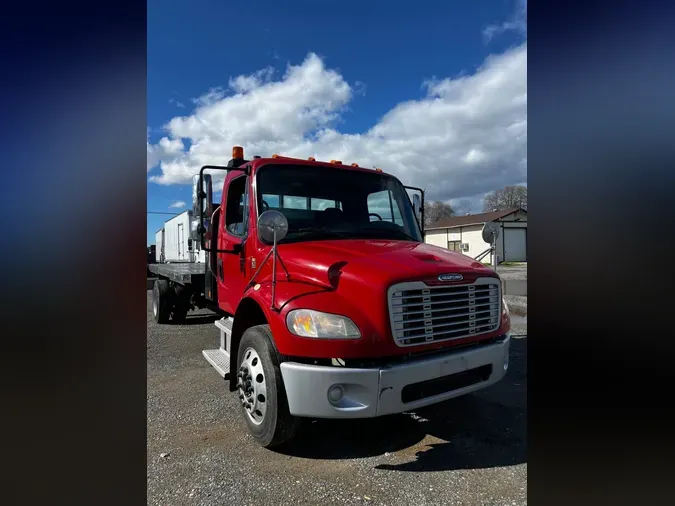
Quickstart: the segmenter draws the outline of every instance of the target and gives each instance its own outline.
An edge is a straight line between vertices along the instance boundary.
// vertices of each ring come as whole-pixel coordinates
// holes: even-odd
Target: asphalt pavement
[[[411,413],[371,420],[341,421],[320,420],[307,422],[299,439],[283,450],[272,451],[261,448],[248,435],[235,394],[228,391],[224,382],[204,359],[200,350],[217,347],[219,333],[213,324],[217,317],[206,310],[190,313],[184,325],[157,325],[152,321],[151,294],[148,290],[147,308],[148,328],[147,344],[148,430],[147,484],[149,505],[298,505],[358,504],[387,505],[526,505],[527,474],[526,441],[527,337],[512,340],[509,372],[502,381],[485,390]],[[527,333],[526,319],[517,323],[519,336]]]

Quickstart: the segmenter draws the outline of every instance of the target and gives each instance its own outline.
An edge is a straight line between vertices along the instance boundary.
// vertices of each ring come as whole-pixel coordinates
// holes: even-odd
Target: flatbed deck
[[[148,269],[154,274],[164,277],[181,284],[185,284],[189,283],[196,284],[198,281],[202,283],[206,272],[206,264],[202,263],[162,263],[148,264]]]

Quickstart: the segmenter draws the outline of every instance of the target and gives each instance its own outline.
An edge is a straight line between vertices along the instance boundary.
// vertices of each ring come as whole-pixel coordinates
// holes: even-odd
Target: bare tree
[[[489,212],[497,210],[505,210],[515,208],[527,207],[527,186],[507,186],[489,194],[484,198],[483,207],[484,212]]]
[[[424,224],[425,228],[429,227],[440,220],[454,216],[455,212],[451,206],[445,202],[439,201],[431,202],[426,200],[424,208]]]

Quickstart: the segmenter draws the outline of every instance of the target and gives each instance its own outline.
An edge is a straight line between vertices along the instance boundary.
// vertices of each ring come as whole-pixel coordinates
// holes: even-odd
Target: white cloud
[[[229,80],[229,87],[237,93],[243,94],[258,88],[270,80],[274,72],[273,67],[268,67],[248,76],[241,75]]]
[[[514,31],[526,36],[527,31],[527,0],[516,0],[516,3],[514,11],[507,21],[502,22],[489,25],[483,29],[483,36],[486,43],[492,40],[497,35],[509,31]]]
[[[182,208],[186,207],[186,203],[183,201],[176,201],[169,205],[169,208]]]
[[[182,155],[184,151],[184,145],[182,139],[169,139],[167,136],[160,139],[159,144],[152,145],[147,141],[147,171],[154,167],[163,159],[176,157]]]
[[[150,181],[159,184],[188,184],[203,164],[227,164],[233,145],[243,145],[248,158],[254,155],[269,156],[274,153],[305,158],[312,155],[320,160],[337,159],[367,167],[377,166],[399,177],[403,183],[424,187],[430,200],[472,199],[506,185],[525,182],[527,178],[527,43],[501,54],[491,56],[471,75],[424,82],[425,97],[397,104],[369,130],[359,134],[342,134],[338,128],[342,114],[353,97],[364,89],[362,84],[349,84],[337,71],[329,69],[317,55],[311,54],[299,65],[288,67],[284,75],[274,81],[270,69],[230,79],[229,91],[221,88],[212,89],[195,101],[198,107],[189,115],[172,118],[165,127],[168,135],[155,146],[148,145],[148,169],[160,163],[161,174],[151,176]],[[182,138],[190,141],[189,150],[183,150]]]

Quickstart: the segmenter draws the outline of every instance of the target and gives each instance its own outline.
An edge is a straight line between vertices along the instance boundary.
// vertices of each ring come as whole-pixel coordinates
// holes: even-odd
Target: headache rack
[[[400,283],[390,287],[388,291],[388,301],[390,321],[394,340],[398,346],[412,346],[428,343],[459,339],[492,332],[499,328],[501,308],[501,290],[500,281],[496,278],[478,278],[475,283],[437,286],[430,286],[420,281]]]

